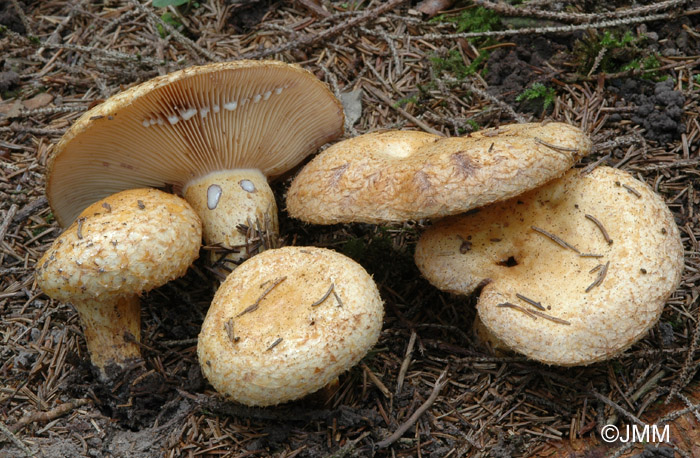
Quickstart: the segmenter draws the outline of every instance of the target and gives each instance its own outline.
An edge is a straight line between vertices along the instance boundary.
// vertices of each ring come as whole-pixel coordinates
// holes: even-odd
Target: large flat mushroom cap
[[[356,222],[377,223],[446,216],[512,197],[560,176],[580,158],[590,152],[591,142],[580,129],[564,123],[534,124],[510,125],[475,133],[467,137],[444,138],[420,132],[396,131],[370,133],[334,144],[314,158],[294,179],[287,196],[287,209],[292,216],[315,224],[330,224],[342,222]]]
[[[485,327],[509,348],[543,363],[567,366],[588,364],[615,356],[642,337],[659,319],[666,300],[679,285],[684,263],[679,231],[669,210],[661,198],[646,185],[623,171],[601,166],[586,176],[576,169],[542,187],[507,201],[493,204],[473,213],[444,219],[426,231],[416,245],[416,263],[425,277],[439,289],[467,295],[485,283],[477,302],[479,316]]]
[[[374,281],[360,265],[339,253],[327,249],[308,247],[287,247],[266,251],[246,261],[228,276],[215,295],[199,335],[198,354],[203,373],[216,390],[230,399],[249,405],[272,405],[299,398],[321,388],[360,360],[378,339],[383,320],[383,305]]]
[[[81,116],[56,146],[49,162],[46,193],[55,216],[62,227],[70,224],[84,208],[102,198],[122,190],[142,187],[171,188],[178,192],[190,180],[221,169],[259,169],[267,176],[277,176],[292,168],[322,145],[342,134],[344,118],[342,106],[325,85],[309,72],[297,66],[275,61],[235,61],[188,68],[150,80],[116,95]]]
[[[90,206],[84,210],[76,221],[59,236],[51,247],[37,263],[37,281],[47,295],[60,300],[70,302],[117,295],[134,295],[155,288],[183,275],[194,260],[198,257],[202,235],[200,219],[185,200],[173,195],[153,189],[134,189],[118,193]]]

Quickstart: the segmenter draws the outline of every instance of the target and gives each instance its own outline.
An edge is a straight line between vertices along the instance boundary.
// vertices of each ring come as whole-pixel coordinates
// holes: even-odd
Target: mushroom
[[[228,276],[217,291],[204,321],[198,340],[198,354],[203,373],[217,391],[232,400],[248,405],[268,406],[296,399],[320,389],[359,361],[377,341],[381,330],[383,315],[383,305],[376,286],[369,274],[356,262],[332,250],[312,247],[285,247],[266,251],[244,262]]]
[[[82,212],[77,219],[53,244],[37,263],[36,278],[39,285],[47,295],[57,300],[72,303],[79,314],[92,363],[98,368],[101,380],[111,379],[112,365],[123,368],[131,361],[140,357],[140,306],[139,295],[182,275],[198,256],[202,233],[200,219],[187,202],[176,196],[153,189],[135,189],[120,192],[91,205]]]
[[[155,78],[112,97],[83,115],[59,141],[49,162],[46,193],[57,221],[63,226],[71,223],[84,208],[103,197],[125,189],[140,187],[152,187],[172,191],[185,197],[202,219],[205,242],[235,249],[246,244],[245,236],[236,229],[241,225],[257,225],[277,233],[277,206],[266,178],[282,175],[319,147],[343,133],[343,109],[339,101],[313,74],[297,66],[275,61],[236,61],[193,67]],[[234,261],[246,255],[231,256]]]
[[[614,357],[645,335],[660,317],[666,300],[679,285],[684,263],[680,235],[671,213],[661,198],[646,185],[625,172],[610,167],[600,167],[588,174],[573,170],[544,186],[504,202],[496,203],[472,213],[443,219],[423,233],[416,247],[415,260],[423,275],[437,288],[459,294],[469,294],[482,287],[477,303],[480,325],[493,335],[488,340],[497,347],[503,346],[540,362],[564,366],[583,365]]]
[[[590,152],[591,142],[583,132],[572,126],[560,123],[542,124],[517,124],[481,131],[466,137],[445,138],[423,132],[395,131],[370,133],[337,143],[325,150],[304,167],[291,184],[287,197],[287,207],[291,216],[316,224],[332,224],[342,222],[360,222],[371,223],[394,222],[456,214],[496,201],[506,199],[538,186],[561,175],[579,159]]]

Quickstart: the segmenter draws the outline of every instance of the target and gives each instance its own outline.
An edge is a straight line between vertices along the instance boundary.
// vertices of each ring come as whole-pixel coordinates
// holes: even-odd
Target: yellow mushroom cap
[[[383,305],[374,281],[360,265],[343,255],[328,249],[309,247],[285,247],[266,251],[246,261],[228,276],[215,295],[199,335],[198,354],[203,373],[217,391],[232,400],[249,405],[273,405],[295,399],[318,390],[358,362],[377,341],[381,330],[383,315]]]
[[[319,225],[346,222],[379,223],[450,215],[512,197],[560,176],[580,158],[590,152],[591,142],[580,129],[564,123],[510,125],[478,132],[466,137],[445,138],[421,132],[395,131],[370,133],[334,144],[316,157],[297,175],[288,191],[287,207],[291,216]]]
[[[61,301],[74,302],[118,295],[134,295],[155,288],[183,275],[198,255],[201,244],[201,223],[199,218],[185,201],[177,196],[153,189],[135,189],[118,193],[90,206],[83,211],[78,218],[54,243],[38,262],[36,277],[39,284],[46,294]]]
[[[256,169],[269,177],[275,177],[289,170],[322,145],[343,133],[344,116],[342,106],[325,85],[312,74],[298,66],[276,61],[249,61],[244,60],[191,67],[152,79],[116,95],[81,116],[56,146],[48,164],[46,194],[56,219],[64,227],[72,222],[82,210],[95,201],[122,190],[143,187],[180,190],[191,180],[220,170]]]
[[[537,361],[564,366],[588,364],[615,356],[645,335],[660,317],[666,300],[679,285],[683,268],[683,250],[678,229],[671,213],[661,198],[648,186],[625,172],[610,167],[599,167],[586,176],[576,169],[544,186],[507,201],[493,204],[473,213],[444,219],[426,231],[417,244],[415,260],[423,275],[439,289],[467,295],[485,283],[476,306],[484,327],[509,348]]]

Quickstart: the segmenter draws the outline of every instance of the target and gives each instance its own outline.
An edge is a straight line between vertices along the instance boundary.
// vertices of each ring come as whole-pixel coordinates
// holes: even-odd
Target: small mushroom
[[[394,222],[456,214],[496,201],[512,197],[560,176],[580,158],[590,153],[591,141],[578,128],[562,123],[518,124],[481,131],[466,137],[445,138],[423,132],[401,131],[374,132],[336,143],[321,153],[302,169],[290,186],[287,197],[287,207],[291,216],[316,224],[332,224],[342,222],[360,222],[371,223]]]
[[[39,285],[47,295],[57,300],[72,303],[79,314],[92,363],[97,367],[103,380],[109,379],[110,365],[124,367],[132,360],[140,357],[140,306],[139,295],[183,275],[198,255],[202,236],[200,219],[186,201],[176,196],[153,189],[136,189],[121,192],[97,202],[85,209],[76,220],[53,244],[37,263],[36,278]]]
[[[483,285],[477,304],[480,325],[493,335],[488,340],[497,347],[506,347],[537,361],[564,366],[583,365],[614,357],[645,335],[660,317],[666,300],[679,285],[684,263],[680,235],[671,213],[661,198],[646,185],[624,172],[610,167],[599,167],[589,174],[574,170],[540,188],[503,202],[492,204],[473,213],[447,218],[437,223],[423,234],[416,247],[415,260],[423,275],[434,285],[443,290],[459,294],[470,294]],[[460,250],[465,240],[469,240],[469,250]]]
[[[48,165],[47,197],[58,222],[64,226],[71,223],[84,208],[103,197],[125,189],[147,186],[181,193],[203,220],[204,238],[207,244],[218,244],[228,249],[242,249],[247,242],[237,227],[255,225],[277,234],[277,207],[267,179],[285,173],[322,145],[343,133],[343,107],[325,85],[309,72],[297,66],[275,61],[247,61],[243,60],[193,67],[155,78],[116,95],[84,114],[63,137],[56,147]],[[239,252],[230,257],[235,263],[249,253]]]
[[[198,354],[203,373],[217,391],[232,400],[248,405],[273,405],[302,397],[320,389],[359,361],[378,340],[383,318],[383,305],[374,281],[360,265],[343,255],[327,249],[310,247],[285,247],[268,250],[246,261],[230,274],[217,291],[203,324],[198,340]]]

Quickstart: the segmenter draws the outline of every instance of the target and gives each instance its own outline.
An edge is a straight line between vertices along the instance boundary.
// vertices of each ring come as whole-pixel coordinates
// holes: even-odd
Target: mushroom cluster
[[[67,228],[37,265],[37,280],[48,296],[75,304],[82,321],[89,352],[103,380],[110,379],[108,367],[120,368],[139,355],[139,294],[180,276],[198,255],[203,235],[206,243],[222,249],[212,252],[212,261],[219,261],[219,252],[227,253],[222,261],[237,264],[252,254],[242,226],[264,230],[272,240],[278,232],[277,205],[266,178],[282,175],[323,144],[343,134],[343,107],[323,83],[301,67],[276,61],[238,61],[192,67],[147,81],[116,95],[82,115],[55,146],[48,165],[46,195],[58,223]],[[231,269],[224,265],[220,270],[224,274]]]
[[[615,356],[642,337],[659,318],[666,300],[679,284],[684,261],[678,228],[662,199],[646,186],[620,170],[601,167],[586,175],[569,168],[591,150],[591,140],[573,125],[553,123],[507,125],[459,138],[443,138],[428,133],[392,131],[372,133],[337,143],[314,158],[295,178],[288,191],[287,206],[290,215],[315,224],[346,222],[379,223],[445,217],[424,233],[416,248],[416,263],[425,277],[438,288],[458,294],[470,294],[481,288],[475,329],[482,339],[502,349],[514,350],[540,362],[567,366],[588,364]]]
[[[343,107],[322,82],[300,67],[273,61],[240,61],[194,67],[153,79],[117,95],[83,115],[59,142],[49,163],[46,195],[60,225],[71,225],[39,262],[36,279],[49,296],[74,303],[81,317],[91,358],[103,379],[109,379],[110,366],[122,367],[139,355],[139,294],[183,274],[198,254],[201,239],[226,251],[222,261],[240,264],[220,286],[203,323],[197,348],[203,375],[227,398],[249,405],[276,405],[318,390],[359,361],[376,342],[382,327],[383,305],[373,278],[358,264],[335,251],[311,247],[286,247],[251,256],[241,225],[278,233],[277,205],[266,179],[282,175],[324,144],[343,134]],[[493,345],[548,364],[583,365],[615,356],[644,335],[659,317],[666,300],[679,283],[684,260],[679,232],[667,207],[652,190],[622,171],[601,167],[585,175],[570,168],[591,151],[591,141],[580,129],[561,122],[507,125],[462,137],[446,138],[422,132],[390,131],[371,133],[336,143],[309,162],[295,177],[286,195],[289,215],[314,224],[399,222],[427,218],[443,218],[422,234],[414,259],[424,276],[437,287],[457,294],[470,294],[479,289],[477,333]]]

